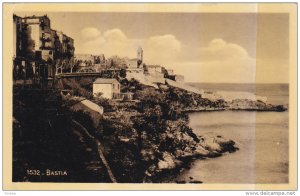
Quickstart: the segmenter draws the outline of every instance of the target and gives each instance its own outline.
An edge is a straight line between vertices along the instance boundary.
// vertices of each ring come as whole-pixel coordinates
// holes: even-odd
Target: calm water
[[[202,160],[197,160],[193,162],[190,169],[182,172],[175,180],[184,180],[188,182],[191,176],[194,180],[199,180],[205,183],[288,183],[288,177],[288,112],[259,112],[237,111],[224,111],[220,112],[212,112],[190,113],[190,125],[198,135],[207,134],[217,134],[232,139],[237,142],[240,150],[234,153],[225,155],[221,157],[217,158]],[[207,90],[217,90],[236,89],[251,92],[256,92],[259,95],[267,96],[270,103],[283,104],[288,104],[288,85],[268,85],[256,86],[254,91],[252,86],[243,89],[241,85],[230,87],[226,83],[225,87],[221,85],[210,85],[206,86]]]
[[[255,84],[257,85],[251,84],[226,84],[218,83],[220,84],[202,83],[190,83],[188,84],[197,88],[202,89],[209,91],[239,91],[250,92],[256,94],[256,95],[265,96],[268,98],[268,103],[275,104],[284,104],[284,105],[288,104],[289,94],[289,85],[287,84]]]

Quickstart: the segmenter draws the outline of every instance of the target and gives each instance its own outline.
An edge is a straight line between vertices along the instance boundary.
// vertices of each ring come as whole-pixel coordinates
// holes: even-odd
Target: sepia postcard
[[[3,10],[3,112],[3,190],[297,190],[297,3],[55,3],[3,3]]]

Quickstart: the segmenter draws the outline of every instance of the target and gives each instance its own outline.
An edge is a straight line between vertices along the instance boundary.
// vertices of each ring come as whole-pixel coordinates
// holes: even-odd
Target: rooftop
[[[49,19],[50,18],[46,15],[42,15],[36,16],[37,15],[34,15],[30,16],[26,16],[22,18],[25,19],[38,19],[45,18]]]
[[[160,65],[147,65],[147,67],[151,68],[162,67]]]
[[[110,78],[100,78],[96,79],[93,83],[94,84],[109,84],[113,83],[118,82],[116,79]]]
[[[133,59],[129,59],[129,61],[136,61],[140,59],[137,58],[131,58]]]

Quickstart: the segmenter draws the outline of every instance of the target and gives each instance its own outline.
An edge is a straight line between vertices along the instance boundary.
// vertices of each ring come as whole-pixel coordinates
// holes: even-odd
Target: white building
[[[139,68],[139,59],[135,58],[133,59],[129,59],[127,62],[127,67],[130,69],[135,69]]]
[[[182,75],[175,75],[175,81],[180,82],[184,82],[184,76]]]
[[[171,69],[167,69],[168,76],[169,75],[174,75],[174,71]]]
[[[147,65],[147,69],[149,74],[153,74],[162,73],[163,71],[162,70],[162,66],[158,65]]]
[[[105,98],[112,99],[114,98],[116,94],[120,94],[120,84],[116,79],[98,78],[93,83],[93,93],[95,97],[98,93],[99,93],[103,94],[101,96]]]
[[[34,16],[26,17],[22,18],[22,22],[27,25],[27,39],[29,40],[27,45],[26,46],[28,51],[29,51],[37,57],[34,58],[40,58],[44,60],[53,59],[53,54],[52,39],[52,35],[50,25],[50,20],[47,16],[47,15],[42,16],[38,16],[32,15]]]

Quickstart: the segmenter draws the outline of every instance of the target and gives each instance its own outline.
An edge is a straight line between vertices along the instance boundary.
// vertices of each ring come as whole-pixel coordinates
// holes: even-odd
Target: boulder
[[[162,159],[163,160],[159,160],[158,165],[158,169],[162,170],[167,169],[174,169],[176,166],[174,159],[174,158],[171,154],[167,152],[163,152]]]
[[[233,152],[237,150],[238,149],[235,145],[235,143],[233,140],[229,140],[222,137],[223,136],[219,136],[208,134],[206,135],[201,137],[201,141],[200,143],[201,147],[202,147],[210,152],[215,152],[219,153],[228,152]]]
[[[174,154],[176,158],[179,158],[184,155],[184,152],[182,150],[176,149],[178,150],[175,150]]]
[[[198,145],[195,150],[195,152],[194,150],[195,155],[200,156],[207,156],[209,153],[209,151],[202,147],[203,146]]]
[[[221,151],[221,146],[217,143],[216,142],[215,138],[213,137],[208,137],[206,135],[202,143],[201,144],[202,147],[209,151]]]

